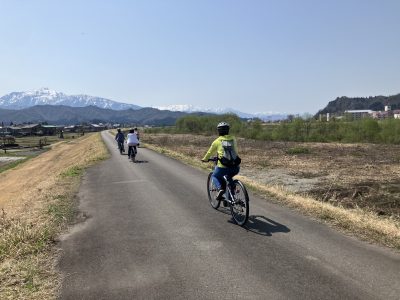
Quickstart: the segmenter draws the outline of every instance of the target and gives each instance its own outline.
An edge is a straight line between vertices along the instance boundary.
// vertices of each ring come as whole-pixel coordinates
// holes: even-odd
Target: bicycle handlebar
[[[202,162],[217,162],[218,161],[218,157],[214,157],[210,158],[207,160]]]

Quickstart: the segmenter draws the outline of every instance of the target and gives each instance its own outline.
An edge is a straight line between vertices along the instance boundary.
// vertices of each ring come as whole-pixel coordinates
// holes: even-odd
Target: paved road
[[[140,148],[138,158],[141,162],[135,164],[128,161],[127,156],[120,156],[111,135],[104,132],[103,137],[112,153],[111,159],[89,169],[85,176],[79,193],[80,209],[88,215],[88,219],[76,226],[62,240],[63,255],[60,262],[60,268],[64,277],[61,299],[400,299],[400,256],[388,250],[355,240],[285,208],[272,204],[251,195],[250,221],[247,229],[234,225],[228,212],[213,210],[208,203],[205,186],[206,174],[149,150]]]

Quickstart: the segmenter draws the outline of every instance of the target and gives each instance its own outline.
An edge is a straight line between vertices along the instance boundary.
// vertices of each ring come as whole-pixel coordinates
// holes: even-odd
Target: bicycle
[[[211,171],[208,176],[207,183],[207,189],[209,201],[211,205],[214,209],[218,209],[220,205],[221,201],[226,201],[227,206],[229,206],[234,222],[240,226],[244,226],[248,220],[249,214],[249,198],[248,193],[244,184],[240,180],[229,178],[225,174],[224,178],[226,185],[225,198],[220,200],[216,199],[218,192],[213,182],[212,177],[213,172]],[[215,157],[208,160],[214,163],[213,170],[217,165],[218,159],[219,158]]]
[[[128,146],[128,158],[129,158],[134,162],[136,161],[137,149],[137,145],[133,146]]]
[[[124,152],[125,152],[124,146],[124,142],[118,142],[118,148],[120,152],[121,156],[123,153]]]

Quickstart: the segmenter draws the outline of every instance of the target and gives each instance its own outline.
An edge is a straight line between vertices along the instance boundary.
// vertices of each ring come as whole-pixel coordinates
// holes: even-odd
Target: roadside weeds
[[[85,168],[107,157],[107,151],[99,134],[93,134],[74,140],[73,144],[68,142],[59,144],[55,148],[29,160],[26,164],[21,164],[16,168],[0,174],[1,183],[0,187],[6,195],[0,199],[2,210],[0,217],[0,299],[56,299],[61,280],[56,267],[58,252],[55,246],[58,237],[74,219],[76,215],[76,193],[79,187],[81,177]],[[40,183],[23,190],[19,185],[23,180],[27,186],[29,181],[40,180]],[[51,170],[47,172],[44,164],[49,161],[51,165]]]
[[[266,199],[274,198],[278,202],[290,207],[294,208],[307,215],[314,217],[347,233],[354,235],[363,240],[376,243],[400,250],[400,225],[397,220],[390,218],[380,217],[371,212],[357,208],[353,209],[347,209],[319,201],[305,194],[299,195],[286,190],[283,187],[275,185],[264,185],[249,178],[242,176],[237,176],[241,180],[249,187]],[[199,169],[209,170],[209,167],[191,157],[175,151],[146,143],[145,147],[183,162]]]

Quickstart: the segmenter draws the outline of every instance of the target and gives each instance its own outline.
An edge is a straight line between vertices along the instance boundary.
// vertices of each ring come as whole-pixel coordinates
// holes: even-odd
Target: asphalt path
[[[126,155],[120,155],[113,137],[104,131],[102,135],[111,153],[111,158],[91,168],[86,172],[79,192],[80,210],[88,218],[75,226],[61,241],[62,252],[59,267],[64,276],[61,293],[61,299],[400,299],[400,255],[391,250],[369,244],[339,233],[327,226],[288,209],[259,198],[250,193],[250,216],[247,228],[239,227],[232,222],[230,212],[223,208],[215,210],[209,205],[206,190],[207,174],[147,149],[139,148],[138,163],[129,162]]]

